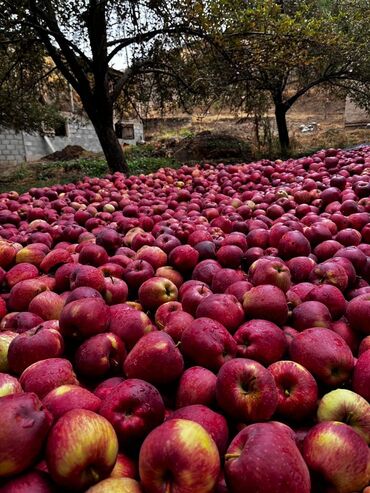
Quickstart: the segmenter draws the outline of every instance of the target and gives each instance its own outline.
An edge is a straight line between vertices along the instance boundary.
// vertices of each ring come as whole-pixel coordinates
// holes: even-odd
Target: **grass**
[[[106,175],[109,171],[106,161],[103,157],[96,157],[92,158],[84,158],[67,161],[49,162],[25,163],[1,170],[0,175],[0,192],[5,192],[10,190],[14,190],[20,192],[24,192],[33,187],[46,187],[56,184],[64,184],[79,181],[85,176],[98,177]],[[148,174],[157,170],[162,167],[176,167],[180,164],[171,158],[153,156],[154,150],[154,146],[138,146],[126,149],[126,156],[131,174]]]

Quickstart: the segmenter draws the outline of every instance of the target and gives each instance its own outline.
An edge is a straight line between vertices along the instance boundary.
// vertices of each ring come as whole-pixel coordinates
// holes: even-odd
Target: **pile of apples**
[[[232,165],[209,165],[162,169],[153,174],[127,177],[118,173],[102,178],[87,178],[77,183],[0,194],[0,493],[44,493],[61,492],[120,493],[370,493],[370,146],[350,151],[327,149],[305,158]]]

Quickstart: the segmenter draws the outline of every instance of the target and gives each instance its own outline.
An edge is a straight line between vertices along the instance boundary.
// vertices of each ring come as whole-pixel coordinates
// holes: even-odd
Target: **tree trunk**
[[[93,124],[103,151],[106,158],[109,169],[113,172],[117,172],[128,173],[128,167],[126,159],[121,145],[115,133],[113,126],[100,122],[96,123],[92,121]]]
[[[282,153],[285,155],[289,149],[290,145],[290,142],[288,130],[286,118],[287,108],[282,104],[275,104],[275,116],[277,127],[280,145]]]

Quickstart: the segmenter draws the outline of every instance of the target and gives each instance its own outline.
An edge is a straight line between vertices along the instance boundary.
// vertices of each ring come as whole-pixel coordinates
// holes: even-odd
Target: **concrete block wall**
[[[44,137],[36,133],[32,134],[23,132],[17,133],[12,130],[0,130],[0,164],[17,164],[25,161],[29,162],[38,160],[44,156],[63,149],[68,145],[78,145],[89,151],[98,152],[102,151],[99,141],[93,126],[91,123],[81,124],[69,121],[68,125],[66,137],[52,136]],[[144,141],[144,137],[143,126],[140,121],[130,121],[125,123],[134,124],[135,140],[124,140],[120,139],[121,144],[133,144]]]
[[[7,129],[0,132],[0,163],[13,164],[18,164],[25,161],[25,152],[22,133],[17,133],[13,130]]]

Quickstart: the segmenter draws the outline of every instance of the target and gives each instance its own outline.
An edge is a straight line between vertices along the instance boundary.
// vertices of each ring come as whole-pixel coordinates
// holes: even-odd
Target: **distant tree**
[[[368,46],[370,35],[370,5],[368,0],[247,0],[211,0],[205,3],[201,20],[212,41],[207,50],[202,41],[179,45],[176,50],[163,49],[155,54],[157,67],[171,65],[176,75],[173,79],[172,88],[180,87],[181,91],[176,97],[170,85],[170,75],[166,74],[160,81],[159,87],[160,93],[179,103],[184,102],[190,107],[202,101],[258,112],[273,104],[280,145],[283,152],[288,150],[290,143],[286,116],[291,107],[313,87],[322,87],[331,92],[340,91],[349,94],[363,105],[370,105],[370,56]],[[179,74],[184,81],[179,85]]]
[[[57,108],[54,104],[45,104],[45,95],[60,86],[60,80],[56,72],[54,64],[49,61],[40,46],[25,36],[18,38],[13,38],[7,34],[4,24],[0,17],[0,126],[4,128],[12,128],[18,131],[41,131],[45,127],[55,126],[61,119]]]
[[[42,44],[60,72],[76,91],[86,112],[94,127],[111,170],[127,172],[127,163],[114,129],[114,108],[133,71],[131,60],[139,58],[144,59],[145,49],[156,40],[166,40],[181,33],[196,34],[198,30],[192,21],[193,2],[184,0],[180,1],[148,0],[64,0],[1,0],[4,7],[3,15],[12,19],[14,32],[28,28]],[[127,55],[128,65],[125,71],[112,70],[118,55],[123,52]],[[135,65],[135,70],[144,69],[141,63]]]

